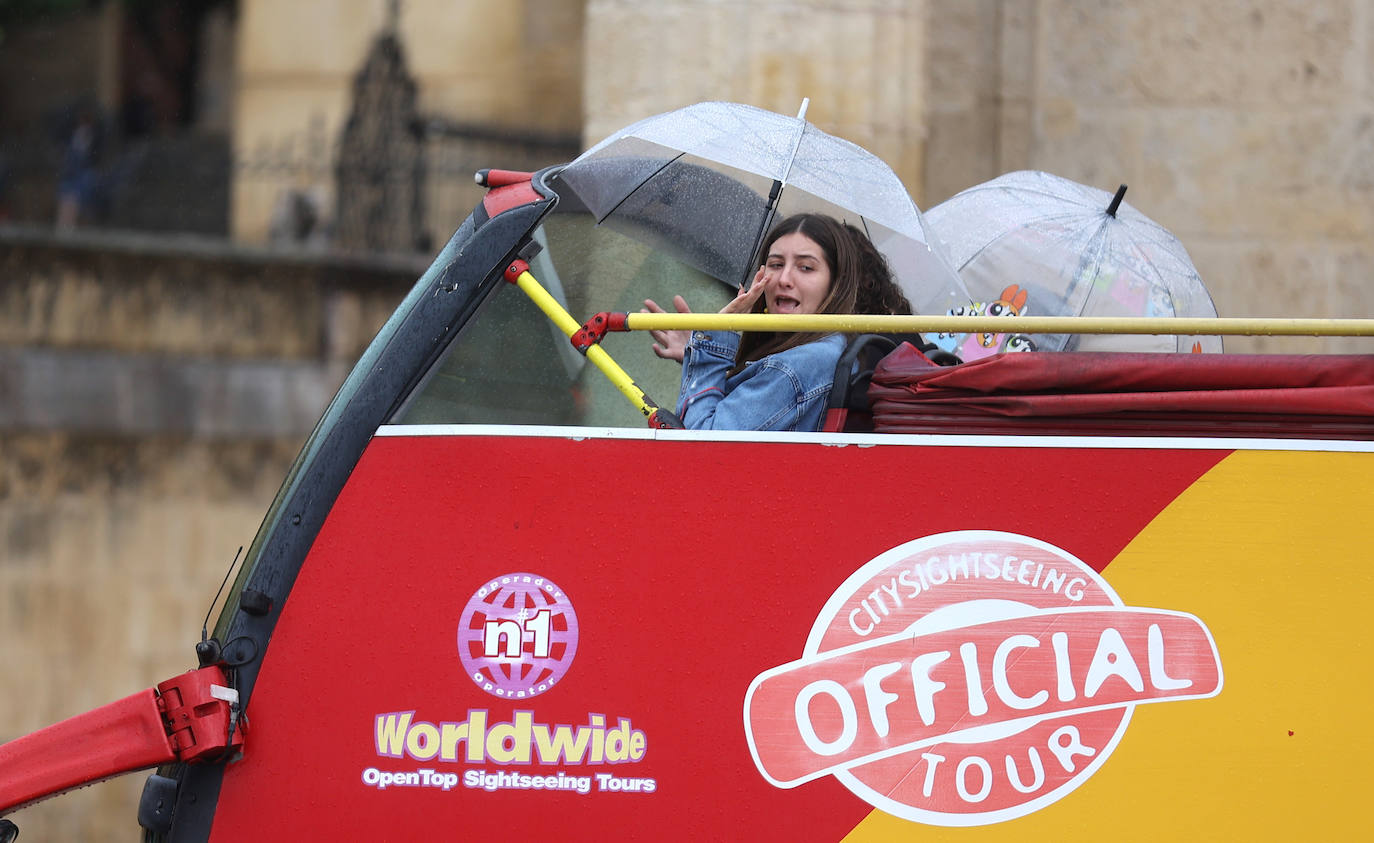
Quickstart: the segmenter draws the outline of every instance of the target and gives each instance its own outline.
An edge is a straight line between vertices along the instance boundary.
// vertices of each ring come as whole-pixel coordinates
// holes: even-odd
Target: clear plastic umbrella
[[[922,313],[941,313],[969,298],[952,266],[932,249],[923,218],[899,178],[883,161],[857,145],[818,130],[801,115],[791,117],[737,103],[705,102],[642,120],[606,138],[565,167],[557,176],[601,223],[651,244],[734,287],[753,276],[755,252],[773,219],[804,211],[826,213],[862,228],[887,259],[914,308]]]
[[[966,284],[975,304],[951,311],[981,315],[1215,317],[1217,313],[1209,293],[1179,239],[1122,200],[1124,184],[1116,195],[1041,171],[1017,171],[965,190],[927,211],[926,221]],[[929,338],[966,361],[1005,350],[1221,351],[1221,339],[1213,336],[955,334]]]

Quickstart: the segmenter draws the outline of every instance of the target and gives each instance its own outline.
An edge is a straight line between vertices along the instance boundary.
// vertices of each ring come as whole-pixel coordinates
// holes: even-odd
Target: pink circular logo
[[[578,628],[576,615],[566,593],[548,578],[530,573],[511,573],[490,579],[471,596],[461,616],[457,634],[457,644],[460,658],[469,678],[487,693],[506,699],[526,699],[544,693],[560,681],[570,667],[577,650]]]

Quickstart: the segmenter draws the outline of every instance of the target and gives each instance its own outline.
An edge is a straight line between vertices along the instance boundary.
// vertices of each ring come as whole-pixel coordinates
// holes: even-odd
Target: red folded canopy
[[[885,432],[1061,433],[1083,435],[1210,435],[1374,439],[1374,355],[1249,355],[1121,353],[1009,353],[948,367],[935,366],[910,345],[904,343],[876,366],[868,395],[873,408],[875,430]]]

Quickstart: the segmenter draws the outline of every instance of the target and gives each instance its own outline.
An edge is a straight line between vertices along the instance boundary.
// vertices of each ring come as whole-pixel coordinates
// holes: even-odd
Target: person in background
[[[67,139],[58,176],[56,228],[64,230],[71,229],[82,223],[89,222],[94,202],[98,176],[96,166],[98,135],[94,115],[87,109],[83,108],[78,112],[75,124]]]
[[[8,222],[10,217],[10,212],[8,200],[8,192],[10,180],[10,167],[4,149],[0,148],[0,224]]]
[[[843,334],[705,331],[651,331],[656,355],[683,363],[678,415],[688,429],[810,431],[820,429],[838,360],[848,340]],[[760,249],[761,264],[752,282],[719,312],[724,313],[763,312],[781,314],[911,313],[910,305],[894,281],[884,258],[863,233],[828,216],[802,213],[784,220],[773,227]],[[683,297],[674,297],[677,312],[691,312]],[[655,301],[645,300],[646,312],[665,312]]]

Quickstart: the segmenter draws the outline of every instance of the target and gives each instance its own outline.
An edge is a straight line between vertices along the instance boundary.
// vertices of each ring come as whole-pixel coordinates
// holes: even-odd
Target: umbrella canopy
[[[1216,317],[1213,301],[1181,242],[1168,231],[1123,201],[1124,184],[1116,195],[1044,172],[1019,170],[965,190],[928,211],[925,218],[966,284],[975,304],[953,313],[1055,316]],[[1219,336],[1116,336],[963,334],[932,337],[937,344],[967,361],[1005,350],[1222,351]]]
[[[969,298],[952,266],[932,249],[923,218],[898,177],[885,163],[859,146],[816,129],[801,115],[789,117],[743,104],[708,101],[642,120],[608,137],[565,167],[557,176],[601,223],[646,242],[735,287],[753,276],[755,253],[773,219],[804,211],[826,213],[860,227],[887,258],[900,285],[918,313],[941,313]]]

